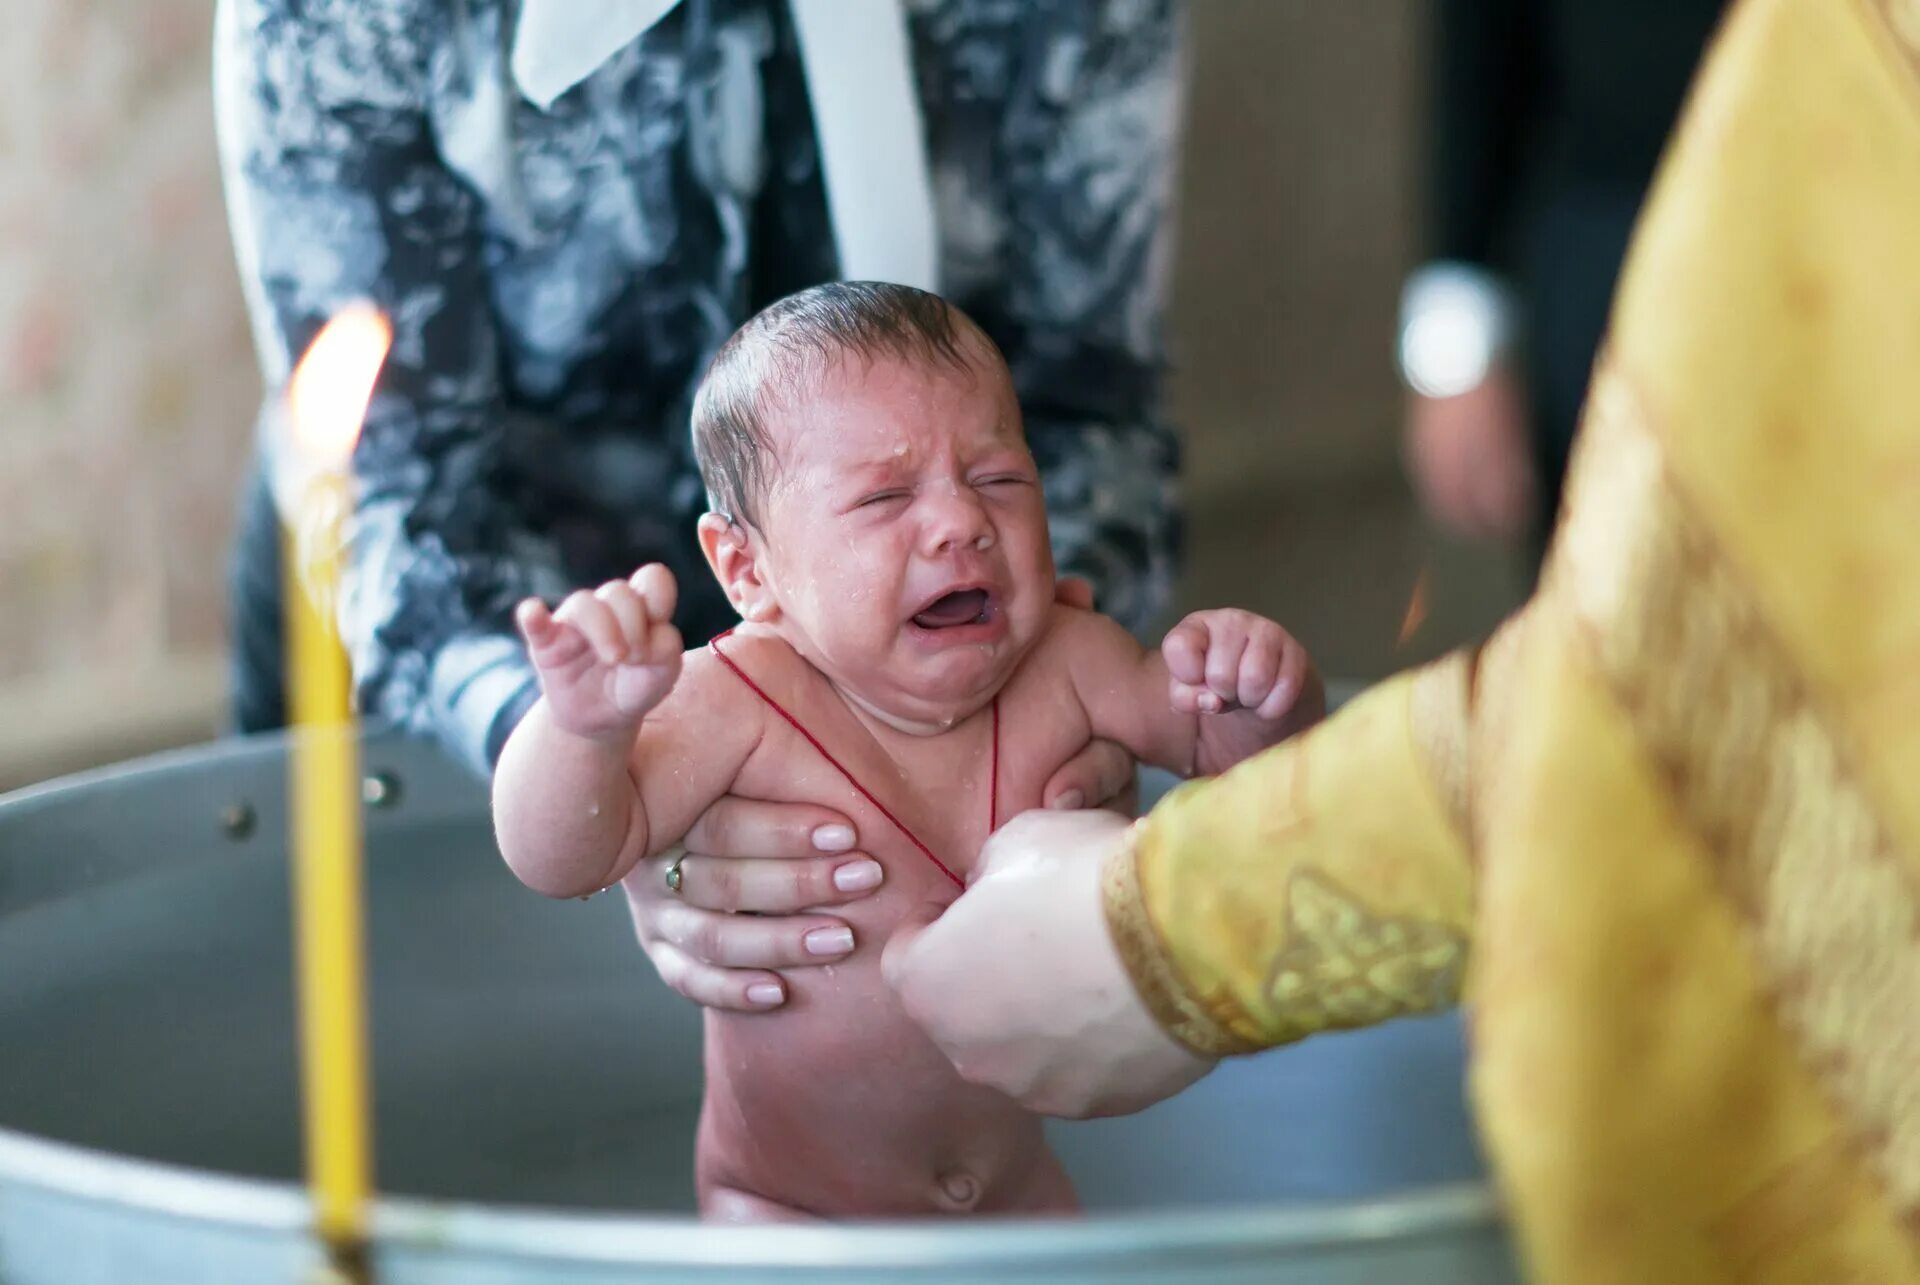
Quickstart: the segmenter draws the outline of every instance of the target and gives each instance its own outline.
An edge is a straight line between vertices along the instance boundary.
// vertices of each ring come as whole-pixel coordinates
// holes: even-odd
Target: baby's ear
[[[765,622],[777,615],[777,604],[759,569],[757,544],[745,524],[724,514],[709,511],[699,519],[697,526],[699,542],[710,568],[742,620]]]

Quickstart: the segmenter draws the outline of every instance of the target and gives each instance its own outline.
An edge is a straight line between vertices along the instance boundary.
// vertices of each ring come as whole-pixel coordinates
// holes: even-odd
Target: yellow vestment
[[[1474,1098],[1530,1270],[1544,1282],[1920,1282],[1920,0],[1747,0],[1735,8],[1711,53],[1634,240],[1585,417],[1562,524],[1539,593],[1487,647],[1378,686],[1322,727],[1216,780],[1183,787],[1143,822],[1106,871],[1109,924],[1143,998],[1169,1031],[1206,1053],[1237,1052],[1470,1000]]]

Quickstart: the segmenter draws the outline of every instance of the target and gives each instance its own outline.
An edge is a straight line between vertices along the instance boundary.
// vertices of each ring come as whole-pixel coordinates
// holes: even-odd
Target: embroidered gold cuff
[[[1466,841],[1472,834],[1471,795],[1471,757],[1469,751],[1470,712],[1469,707],[1473,654],[1460,650],[1416,673],[1409,695],[1409,722],[1414,741],[1424,762],[1429,779],[1461,840]]]
[[[1130,828],[1118,849],[1108,857],[1102,872],[1103,900],[1109,932],[1133,986],[1154,1019],[1166,1032],[1199,1056],[1214,1058],[1253,1051],[1255,1047],[1221,1025],[1195,1000],[1174,967],[1164,942],[1152,923],[1139,882],[1139,851],[1145,819]]]

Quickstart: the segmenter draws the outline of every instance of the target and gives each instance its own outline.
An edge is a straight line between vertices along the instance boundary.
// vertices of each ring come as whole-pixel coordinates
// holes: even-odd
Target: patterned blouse
[[[779,296],[838,275],[804,75],[791,17],[780,0],[686,0],[543,110],[519,92],[509,60],[521,0],[222,0],[216,39],[217,108],[234,241],[270,391],[335,308],[368,297],[392,315],[396,341],[359,445],[341,618],[364,712],[427,733],[483,772],[538,692],[509,618],[514,603],[667,563],[682,584],[682,630],[700,640],[724,627],[730,614],[692,539],[704,502],[687,432],[691,390],[713,350],[748,316]],[[942,287],[1007,353],[1046,486],[1054,546],[1064,573],[1090,577],[1103,609],[1139,629],[1167,602],[1178,537],[1176,439],[1159,414],[1171,185],[1181,92],[1180,27],[1172,0],[908,0],[908,31],[924,113],[940,240]],[[271,466],[278,437],[271,390],[259,439]]]

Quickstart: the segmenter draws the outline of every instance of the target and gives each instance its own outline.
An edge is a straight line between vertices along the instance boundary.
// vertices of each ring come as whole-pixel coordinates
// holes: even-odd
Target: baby
[[[753,317],[718,353],[693,405],[696,450],[716,511],[698,526],[705,556],[744,623],[705,648],[685,653],[671,620],[677,586],[660,565],[567,599],[556,613],[530,600],[517,613],[544,694],[505,746],[494,783],[499,848],[520,880],[550,897],[579,897],[612,886],[673,845],[722,794],[829,805],[847,814],[887,876],[881,892],[841,910],[863,943],[843,964],[794,973],[786,1006],[771,1014],[707,1013],[704,1100],[695,1167],[701,1210],[715,1218],[1070,1212],[1076,1198],[1036,1119],[999,1093],[968,1084],[903,1013],[879,974],[887,934],[918,906],[953,900],[985,838],[1003,820],[1037,805],[1048,777],[1095,737],[1183,775],[1214,774],[1320,717],[1323,697],[1305,652],[1275,623],[1229,609],[1189,615],[1149,654],[1112,620],[1058,603],[1041,490],[1006,365],[984,332],[937,297],[902,286],[842,282],[794,295]]]

